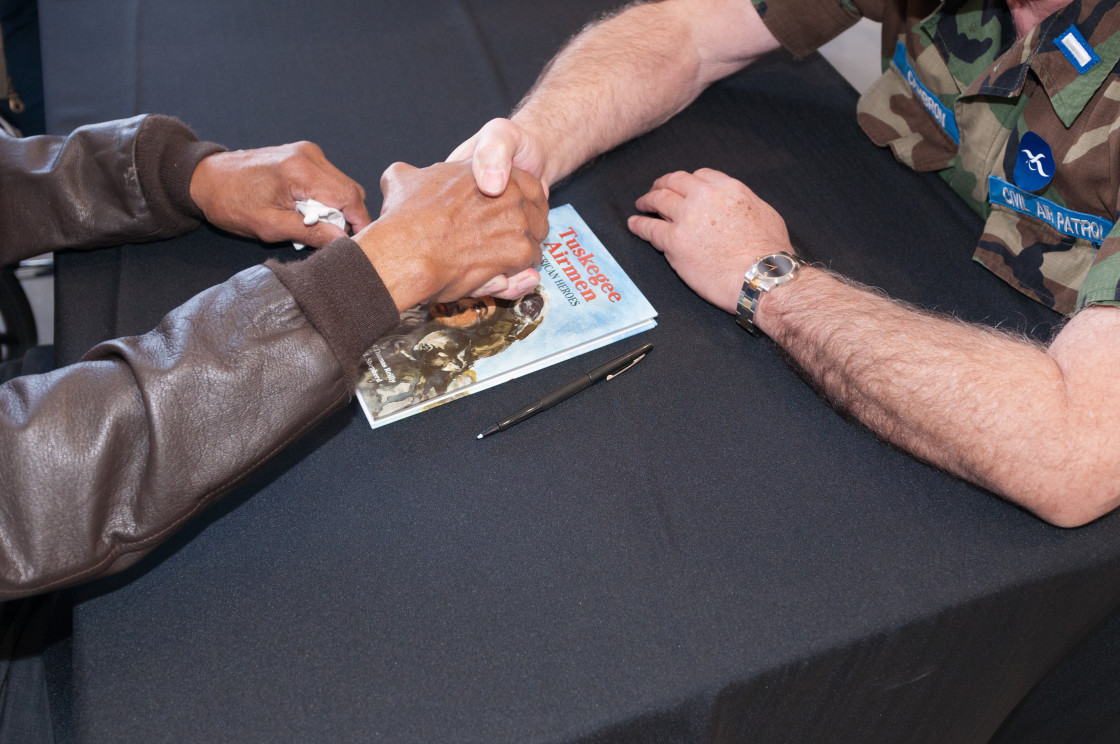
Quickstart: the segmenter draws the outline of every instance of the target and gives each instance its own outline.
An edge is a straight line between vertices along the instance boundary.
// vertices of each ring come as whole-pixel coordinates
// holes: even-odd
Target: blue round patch
[[[1029,131],[1020,139],[1018,152],[1013,175],[1015,184],[1026,191],[1033,192],[1042,190],[1051,182],[1056,170],[1056,166],[1050,146],[1038,135]]]

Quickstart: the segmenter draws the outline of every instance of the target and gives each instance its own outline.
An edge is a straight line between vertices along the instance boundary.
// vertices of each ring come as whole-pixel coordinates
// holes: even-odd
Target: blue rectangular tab
[[[989,175],[989,203],[1002,205],[1022,214],[1035,218],[1047,223],[1060,233],[1071,237],[1085,239],[1099,246],[1113,228],[1113,223],[1094,215],[1075,211],[1059,205],[1051,200],[1040,197],[1025,191],[997,176]]]
[[[900,40],[896,45],[896,49],[892,61],[924,107],[931,116],[956,144],[960,145],[960,136],[953,111],[942,103],[939,98],[928,89],[921,81],[908,60],[905,46]]]
[[[1055,38],[1054,43],[1075,68],[1080,75],[1084,74],[1102,60],[1087,42],[1075,26],[1071,26]]]

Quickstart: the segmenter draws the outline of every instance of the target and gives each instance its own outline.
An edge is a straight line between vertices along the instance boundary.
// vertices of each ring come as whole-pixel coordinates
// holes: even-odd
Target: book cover
[[[519,300],[508,301],[485,297],[416,306],[402,313],[401,323],[364,354],[365,365],[357,386],[358,399],[372,427],[376,428],[468,394],[474,393],[654,327],[657,313],[570,204],[549,210],[550,233],[542,244],[541,283]]]

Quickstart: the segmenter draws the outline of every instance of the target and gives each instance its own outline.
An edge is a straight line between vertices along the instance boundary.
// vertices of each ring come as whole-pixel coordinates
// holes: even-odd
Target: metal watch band
[[[752,285],[748,279],[744,284],[739,297],[737,308],[737,323],[752,335],[757,337],[763,335],[753,321],[755,312],[762,294],[762,290]]]

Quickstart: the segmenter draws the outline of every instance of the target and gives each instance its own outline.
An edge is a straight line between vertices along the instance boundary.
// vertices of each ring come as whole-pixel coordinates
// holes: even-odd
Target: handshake
[[[201,160],[190,180],[190,196],[209,222],[234,234],[275,242],[290,240],[319,247],[347,235],[347,230],[325,221],[306,220],[294,207],[299,200],[313,199],[339,210],[359,247],[375,268],[400,311],[424,301],[451,301],[467,296],[490,295],[506,299],[519,297],[537,285],[539,276],[534,268],[541,260],[540,243],[548,234],[547,191],[539,178],[514,168],[507,177],[508,186],[499,192],[484,193],[477,185],[470,160],[465,159],[419,168],[395,162],[383,173],[380,184],[384,199],[380,216],[372,222],[364,204],[365,190],[331,164],[316,145],[304,142],[282,146],[213,154]]]

